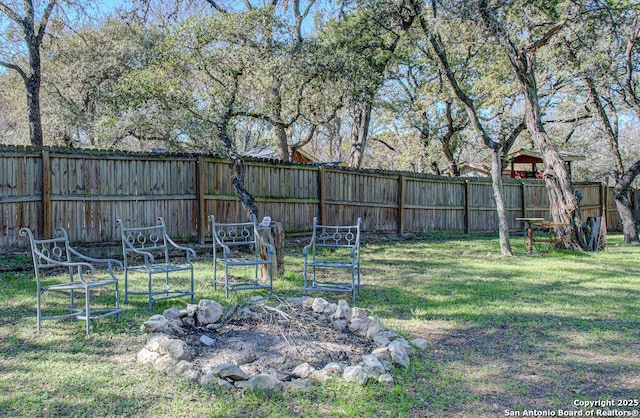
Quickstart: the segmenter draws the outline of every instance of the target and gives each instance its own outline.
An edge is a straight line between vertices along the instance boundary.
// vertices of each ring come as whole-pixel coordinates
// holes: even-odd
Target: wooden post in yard
[[[206,209],[205,192],[207,183],[205,165],[206,163],[203,156],[199,156],[196,164],[197,182],[198,222],[198,240],[200,244],[205,244],[205,235],[208,228],[208,219],[206,213]]]
[[[273,272],[273,278],[284,275],[284,230],[281,223],[272,221],[269,226],[258,225],[257,228],[258,233],[263,240],[265,242],[274,246],[275,250],[275,254],[271,257]],[[260,268],[260,279],[264,281],[268,280],[269,266],[262,265]],[[266,260],[267,258],[266,250],[263,245],[259,247],[259,255],[261,259]]]
[[[404,232],[404,206],[405,184],[405,179],[403,175],[399,175],[399,182],[398,205],[398,233],[401,234]]]
[[[45,239],[49,239],[53,237],[52,219],[51,200],[51,180],[52,176],[49,150],[43,148],[42,153],[42,220],[41,222],[42,232]]]

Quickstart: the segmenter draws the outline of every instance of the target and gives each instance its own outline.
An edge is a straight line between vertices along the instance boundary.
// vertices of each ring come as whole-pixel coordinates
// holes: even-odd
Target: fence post
[[[53,237],[51,202],[51,167],[49,150],[43,149],[41,153],[42,173],[42,220],[41,224],[42,228],[42,232],[45,239],[49,239]]]
[[[526,184],[523,180],[520,185],[521,197],[521,215],[522,219],[527,217],[526,210]]]
[[[465,183],[464,194],[465,194],[464,201],[464,234],[470,234],[471,228],[470,221],[471,223],[470,216],[470,181],[465,179],[464,185]]]
[[[318,175],[319,191],[319,207],[320,223],[323,224],[327,222],[326,207],[326,196],[325,173],[325,168],[322,166],[320,166]]]
[[[204,156],[199,156],[196,162],[197,184],[196,188],[197,192],[198,218],[198,227],[197,231],[199,244],[205,244],[205,235],[207,228],[206,203],[205,198],[206,182]]]
[[[405,184],[405,179],[403,175],[399,175],[398,210],[398,233],[401,234],[404,232],[404,206]]]

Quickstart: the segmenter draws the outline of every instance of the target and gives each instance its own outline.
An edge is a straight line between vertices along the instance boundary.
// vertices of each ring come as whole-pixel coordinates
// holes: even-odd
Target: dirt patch
[[[317,369],[323,368],[326,364],[334,362],[350,365],[357,364],[365,354],[369,353],[375,348],[373,342],[350,331],[345,322],[343,326],[337,325],[329,316],[302,309],[298,303],[282,302],[276,307],[261,304],[238,307],[216,324],[215,329],[190,326],[184,328],[188,334],[181,338],[191,347],[194,365],[201,369],[212,367],[231,362],[238,365],[247,374],[269,373],[274,371],[285,375],[289,373],[297,366],[305,362]],[[202,336],[209,337],[208,346],[201,342]]]

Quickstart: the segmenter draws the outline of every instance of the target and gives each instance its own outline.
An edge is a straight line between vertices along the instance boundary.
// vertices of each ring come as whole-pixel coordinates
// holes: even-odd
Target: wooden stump
[[[284,231],[281,223],[272,221],[269,227],[258,225],[257,229],[259,234],[264,241],[274,246],[275,250],[275,255],[272,256],[273,270],[274,277],[278,277],[284,275]],[[261,266],[260,277],[261,280],[268,280],[269,266]],[[261,259],[267,259],[266,249],[262,245],[259,250]]]

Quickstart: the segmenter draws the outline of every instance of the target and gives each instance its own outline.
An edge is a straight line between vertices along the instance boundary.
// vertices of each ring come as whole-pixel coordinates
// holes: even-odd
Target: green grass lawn
[[[373,384],[363,387],[337,382],[322,383],[308,393],[248,394],[243,397],[227,392],[200,387],[184,378],[157,375],[150,366],[138,366],[135,357],[146,341],[139,328],[149,316],[144,297],[132,297],[119,324],[109,317],[93,324],[91,336],[86,339],[82,322],[46,321],[41,334],[35,332],[35,284],[30,271],[0,273],[0,416],[275,416],[378,416],[498,417],[527,411],[573,410],[580,401],[640,399],[640,285],[639,248],[622,245],[620,236],[609,236],[609,250],[596,253],[555,252],[537,256],[525,255],[521,237],[512,238],[516,257],[500,258],[497,238],[429,235],[416,240],[365,244],[362,250],[362,293],[355,303],[382,318],[383,324],[411,338],[423,337],[429,342],[429,349],[413,357],[408,370],[395,370],[396,385],[390,388]],[[287,246],[285,277],[274,280],[275,293],[282,298],[301,295],[302,279],[301,246]],[[223,291],[212,292],[210,258],[203,255],[197,266],[196,299],[213,299],[227,305]],[[154,304],[154,314],[173,306],[184,307],[188,299],[176,299]],[[321,294],[328,300],[337,300],[338,294]],[[605,408],[583,408],[583,413],[598,410]],[[631,412],[632,407],[611,408]]]

